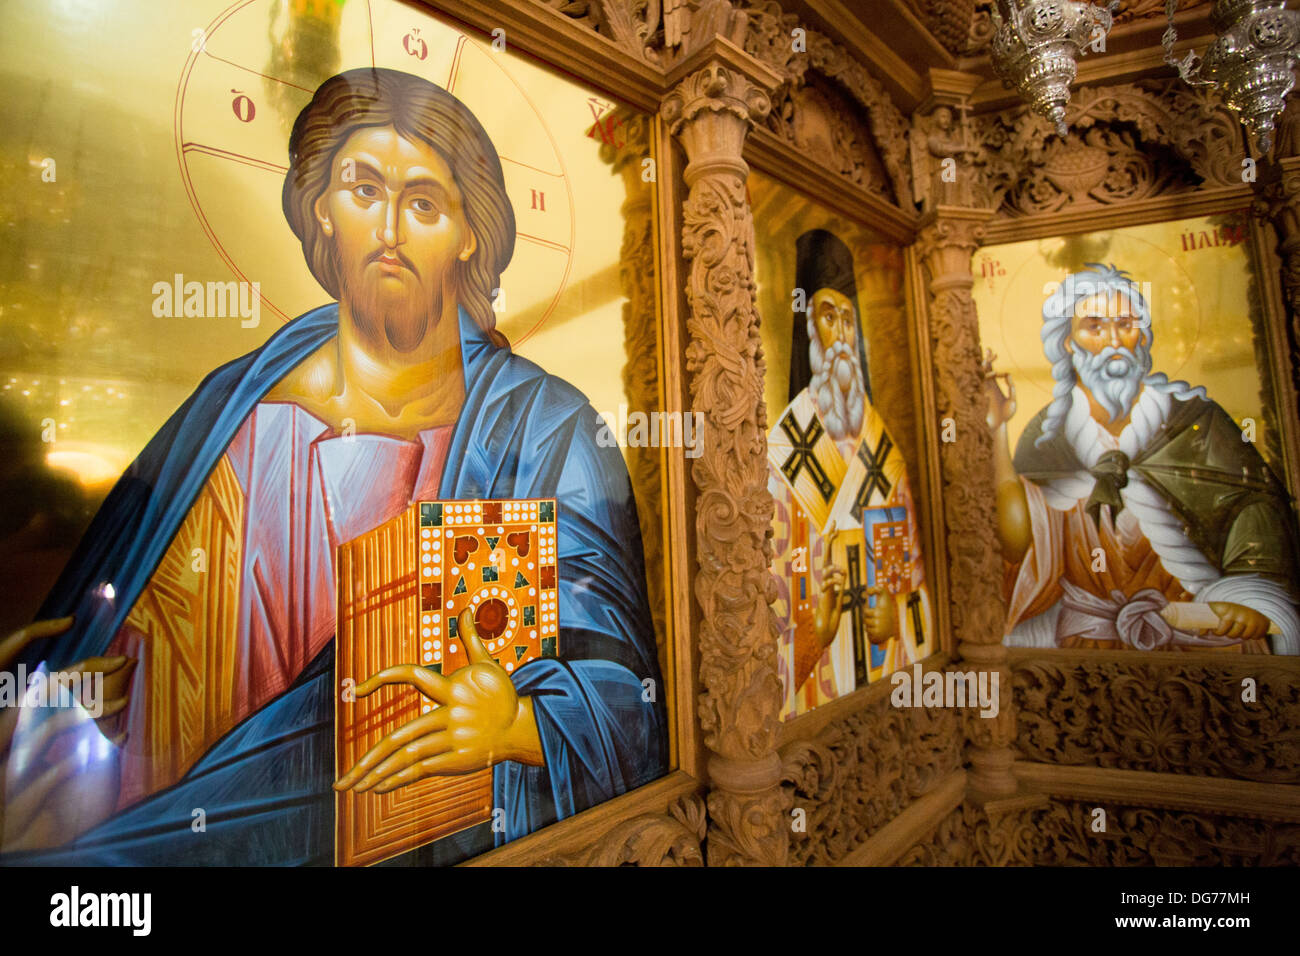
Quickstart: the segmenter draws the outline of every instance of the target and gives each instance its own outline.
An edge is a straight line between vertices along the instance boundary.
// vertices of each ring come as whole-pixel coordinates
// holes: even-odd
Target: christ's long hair
[[[499,346],[506,345],[505,337],[496,331],[493,299],[500,285],[500,276],[512,257],[516,235],[513,209],[506,192],[500,162],[492,142],[473,113],[451,93],[420,77],[390,69],[362,68],[340,73],[322,83],[295,122],[289,141],[290,164],[283,188],[282,207],[293,233],[301,240],[308,267],[321,286],[336,300],[340,295],[340,283],[327,238],[323,235],[312,208],[329,183],[335,153],[358,128],[392,126],[403,137],[424,141],[445,160],[462,194],[464,218],[477,241],[477,250],[466,260],[454,264],[461,305],[475,322]]]

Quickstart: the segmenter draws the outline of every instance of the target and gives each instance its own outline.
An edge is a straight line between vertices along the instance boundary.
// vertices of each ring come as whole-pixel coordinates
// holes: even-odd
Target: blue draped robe
[[[504,827],[481,824],[394,861],[449,863],[504,843],[648,782],[667,772],[667,729],[635,502],[620,452],[596,444],[600,418],[579,390],[491,341],[462,308],[459,315],[466,399],[452,435],[439,491],[442,499],[558,498],[558,658],[534,660],[511,676],[519,695],[531,695],[545,758],[542,768],[506,761],[493,768],[493,807],[504,809]],[[329,864],[334,856],[334,647],[332,641],[289,688],[218,741],[177,784],[132,805],[62,848],[0,857],[4,862],[54,864]],[[75,614],[74,627],[62,636],[29,647],[22,658],[30,671],[42,662],[52,670],[106,651],[211,473],[242,424],[266,393],[295,366],[338,333],[338,306],[332,303],[293,320],[256,351],[215,370],[165,424],[114,487],[38,615],[39,620]],[[655,681],[655,701],[643,701],[643,679]],[[204,811],[205,831],[191,829],[198,808]]]

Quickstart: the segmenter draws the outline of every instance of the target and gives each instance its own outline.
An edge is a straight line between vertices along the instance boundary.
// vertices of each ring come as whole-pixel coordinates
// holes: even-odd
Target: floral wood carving
[[[929,836],[912,846],[894,864],[900,866],[967,866],[976,865],[976,856],[972,834],[966,820],[967,805],[962,805],[953,809],[941,819]]]
[[[1029,215],[1085,205],[1115,204],[1158,194],[1210,186],[1240,185],[1245,146],[1239,125],[1214,91],[1190,88],[1178,80],[1079,88],[1068,106],[1066,119],[1071,131],[1065,142],[1055,135],[1047,121],[1021,106],[972,119],[983,164],[960,172],[973,174],[976,205],[998,209],[1002,216]]]
[[[1029,176],[1013,185],[1006,195],[1003,208],[1026,214],[1053,212],[1082,203],[1111,204],[1141,199],[1166,192],[1195,189],[1197,181],[1185,164],[1169,150],[1153,144],[1144,147],[1132,130],[1095,127],[1082,134],[1072,133],[1065,139],[1049,143],[1043,152],[1040,165]]]
[[[593,0],[592,9],[598,31],[608,36],[620,46],[639,55],[643,59],[657,64],[661,59],[661,51],[652,43],[659,29],[662,11],[660,0]]]
[[[583,26],[610,39],[624,49],[644,60],[667,68],[703,47],[716,35],[741,43],[745,29],[745,14],[732,8],[731,0],[534,0],[557,11]]]
[[[922,226],[916,249],[925,271],[929,296],[928,314],[939,429],[952,437],[941,444],[940,461],[950,580],[950,615],[961,658],[981,669],[998,671],[1000,688],[1011,687],[1002,638],[1005,610],[999,589],[1001,558],[995,547],[992,441],[985,420],[978,322],[972,292],[971,256],[982,240],[987,212],[942,208]],[[1014,709],[1004,695],[997,717],[986,719],[968,714],[964,722],[968,740],[971,788],[988,794],[1008,794],[1017,788],[1011,773]]]
[[[778,73],[790,90],[805,86],[809,70],[813,70],[837,84],[864,110],[875,150],[883,163],[892,197],[908,197],[912,192],[907,143],[908,122],[877,79],[842,47],[823,34],[805,27],[805,49],[797,52],[792,41],[792,30],[803,26],[797,16],[785,13],[775,0],[746,0],[747,30],[744,49]],[[819,160],[841,176],[845,167],[853,169],[851,156],[839,153]],[[784,88],[777,95],[778,104],[784,94]]]
[[[784,864],[789,840],[775,744],[781,691],[777,670],[776,620],[770,606],[776,587],[770,571],[772,500],[767,488],[763,359],[755,296],[752,217],[745,191],[747,168],[741,157],[748,128],[766,117],[777,78],[757,63],[722,46],[720,55],[685,77],[665,100],[661,112],[673,135],[680,137],[689,161],[683,176],[690,192],[683,206],[682,253],[688,268],[686,366],[690,378],[691,410],[704,416],[703,449],[690,471],[696,488],[697,569],[693,586],[701,611],[697,636],[701,663],[699,713],[706,746],[711,752],[709,865],[740,863]]]
[[[538,865],[596,867],[633,865],[638,866],[704,866],[703,844],[707,828],[707,817],[704,801],[699,795],[689,795],[679,799],[669,806],[668,812],[643,814],[622,822],[603,835],[599,843],[569,854],[549,857],[540,861]]]
[[[890,202],[894,202],[892,186],[870,133],[858,115],[859,111],[846,95],[825,81],[819,81],[815,73],[805,74],[806,83],[801,86],[787,85],[778,96],[765,125],[806,157],[830,170],[864,191],[881,196]]]
[[[1134,806],[1107,806],[1106,830],[1093,830],[1095,801],[1055,800],[1043,807],[998,814],[967,802],[942,818],[929,836],[909,849],[895,865],[913,866],[1070,865],[1111,866],[1275,866],[1300,864],[1300,823],[1256,819],[1228,814]]]
[[[1006,810],[965,802],[942,817],[929,836],[913,846],[895,862],[900,866],[1020,866],[1035,865],[1045,853],[1046,841],[1038,822],[1046,805],[1025,806],[1020,802]]]
[[[1028,657],[1013,661],[1018,749],[1026,759],[1048,763],[1176,773],[1290,784],[1300,783],[1300,692],[1294,668],[1275,667],[1260,659],[1188,664],[1172,654],[1126,661]],[[1243,679],[1255,680],[1257,701],[1242,702]]]
[[[939,708],[895,708],[884,695],[869,706],[827,726],[815,740],[792,742],[782,749],[783,779],[792,799],[792,809],[804,811],[804,827],[793,831],[790,864],[829,865],[843,858],[907,807],[913,800],[932,789],[961,764],[961,741],[956,711]]]
[[[571,18],[574,22],[607,37],[637,58],[669,70],[718,36],[733,41],[779,74],[787,85],[776,93],[777,108],[768,126],[792,143],[807,135],[800,128],[816,123],[831,128],[830,151],[809,150],[808,156],[864,190],[890,199],[911,196],[911,175],[907,159],[908,121],[874,77],[833,40],[806,27],[804,50],[795,51],[791,32],[802,25],[796,15],[786,13],[774,0],[534,0]],[[865,114],[865,127],[870,130],[870,139],[854,129],[864,124],[847,119],[842,109],[826,109],[818,94],[802,95],[810,69],[833,81]],[[884,177],[875,171],[878,163],[884,165]],[[970,0],[938,0],[961,3]]]
[[[1036,861],[1041,865],[1143,866],[1261,866],[1300,865],[1300,824],[1238,817],[1233,815],[1137,807],[1107,807],[1107,826],[1104,832],[1092,831],[1094,802],[1060,801],[1037,815],[1037,826],[1041,828],[1045,845],[1043,855]]]
[[[621,48],[644,61],[659,64],[663,58],[662,8],[660,0],[534,0],[545,6],[560,12],[575,22],[611,40]]]

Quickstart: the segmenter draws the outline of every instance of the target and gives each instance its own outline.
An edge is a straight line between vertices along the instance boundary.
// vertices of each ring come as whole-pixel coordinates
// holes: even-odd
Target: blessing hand
[[[471,611],[467,609],[458,616],[458,633],[465,645],[470,663],[448,676],[418,665],[398,665],[374,674],[356,688],[356,696],[363,697],[388,684],[409,684],[440,705],[387,735],[368,752],[345,775],[333,784],[334,790],[384,793],[429,776],[467,774],[509,759],[541,767],[545,763],[531,697],[518,697],[508,672],[493,660],[477,635]]]
[[[126,707],[135,659],[122,657],[90,657],[58,671],[65,679],[80,673],[87,680],[96,672],[104,674],[100,707],[83,698],[80,706],[62,707],[20,734],[16,734],[23,707],[13,706],[0,710],[0,846],[6,851],[30,850],[61,845],[110,816],[118,796],[117,754],[125,741],[126,733],[110,736],[113,719]],[[0,640],[0,670],[8,669],[28,644],[64,633],[74,624],[71,617],[36,622]],[[87,747],[68,744],[80,734]],[[101,759],[88,760],[87,753],[93,753]],[[86,708],[99,709],[93,718]],[[60,685],[68,689],[69,683],[61,679]]]

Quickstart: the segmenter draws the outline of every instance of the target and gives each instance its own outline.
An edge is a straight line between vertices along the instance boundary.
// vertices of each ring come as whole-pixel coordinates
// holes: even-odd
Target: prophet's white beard
[[[809,386],[818,412],[826,426],[831,438],[836,441],[854,438],[860,433],[864,419],[865,395],[859,358],[854,346],[836,340],[824,351],[814,328],[810,332],[809,356],[812,375]]]
[[[1129,413],[1151,367],[1150,349],[1140,344],[1136,350],[1108,346],[1099,353],[1093,354],[1076,348],[1072,352],[1072,363],[1081,383],[1110,416],[1111,423],[1120,419]]]

